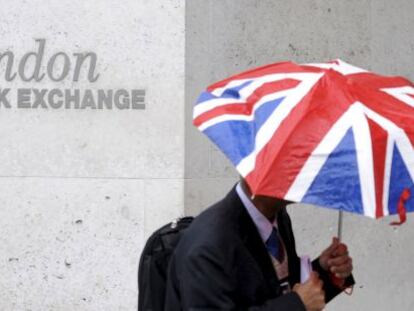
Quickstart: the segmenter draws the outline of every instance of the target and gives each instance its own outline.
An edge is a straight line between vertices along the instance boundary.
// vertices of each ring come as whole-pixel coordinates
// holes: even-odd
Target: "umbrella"
[[[414,184],[414,84],[405,78],[384,76],[362,69],[339,60],[325,63],[297,64],[290,62],[275,63],[241,73],[211,85],[200,96],[193,110],[193,124],[208,137],[226,156],[249,185],[253,194],[282,198],[289,201],[307,203],[340,211],[340,225],[342,222],[342,211],[360,214],[373,218],[396,214],[400,215],[400,221],[392,224],[402,224],[405,220],[405,213],[414,211],[414,199],[410,197]]]

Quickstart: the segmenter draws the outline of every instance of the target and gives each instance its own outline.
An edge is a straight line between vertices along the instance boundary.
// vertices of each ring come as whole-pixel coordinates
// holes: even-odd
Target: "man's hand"
[[[293,291],[297,293],[305,306],[307,311],[321,311],[325,306],[325,294],[322,288],[324,283],[319,279],[317,272],[311,272],[310,278],[305,283],[301,284],[297,284],[293,287]]]
[[[338,238],[333,238],[332,244],[325,250],[322,253],[319,258],[319,264],[325,271],[332,272],[337,278],[344,279],[351,275],[353,268],[352,259],[349,255],[347,246],[344,244],[339,242]]]

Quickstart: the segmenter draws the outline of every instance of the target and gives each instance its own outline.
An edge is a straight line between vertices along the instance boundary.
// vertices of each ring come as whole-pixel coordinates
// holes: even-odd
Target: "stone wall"
[[[0,309],[10,311],[136,310],[137,301],[137,269],[139,256],[146,238],[156,227],[183,213],[184,141],[184,0],[165,1],[161,0],[91,1],[72,0],[50,1],[1,1],[0,38],[0,53],[13,54],[12,73],[18,72],[13,81],[7,81],[8,56],[0,60],[0,89],[9,88],[10,109],[0,102],[0,252],[2,256],[0,263]],[[96,66],[93,77],[89,79],[90,59],[86,59],[78,73],[79,77],[76,82],[77,55],[87,56],[89,52],[96,56]],[[145,91],[145,102],[141,97],[132,108],[133,90]],[[112,96],[112,109],[108,100],[103,102],[100,110],[98,90],[103,90],[105,96]],[[28,98],[19,100],[17,94],[20,90]],[[18,71],[21,63],[24,71],[22,78]],[[24,64],[25,54],[33,53]],[[68,98],[63,95],[67,89],[71,92]],[[50,90],[56,90],[49,101]],[[32,73],[37,73],[33,80],[29,79]]]

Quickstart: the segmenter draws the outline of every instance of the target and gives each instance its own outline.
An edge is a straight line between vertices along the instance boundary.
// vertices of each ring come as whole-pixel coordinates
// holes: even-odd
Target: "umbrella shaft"
[[[339,211],[338,220],[338,235],[337,235],[340,242],[342,239],[342,234],[343,218],[343,211]]]

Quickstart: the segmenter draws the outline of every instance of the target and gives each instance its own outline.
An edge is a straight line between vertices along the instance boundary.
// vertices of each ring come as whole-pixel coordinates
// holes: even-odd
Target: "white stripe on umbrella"
[[[313,181],[320,171],[330,155],[340,143],[349,129],[351,128],[353,120],[353,106],[351,105],[345,113],[334,124],[308,158],[298,175],[285,195],[285,199],[292,201],[300,202],[307,192]]]
[[[237,169],[242,176],[245,177],[254,169],[257,155],[263,149],[273,136],[276,131],[292,110],[303,98],[319,80],[323,76],[322,72],[321,74],[306,74],[306,79],[303,79],[301,83],[294,88],[295,92],[290,93],[277,107],[258,131],[255,140],[255,149],[237,165]]]
[[[385,165],[384,169],[383,200],[383,215],[385,216],[389,215],[389,207],[388,209],[389,196],[390,182],[391,174],[392,160],[394,145],[394,141],[391,137],[391,135],[388,135],[386,149]]]
[[[198,126],[199,130],[203,131],[212,126],[221,122],[237,120],[242,121],[252,121],[255,117],[254,112],[264,104],[271,101],[288,96],[291,92],[296,92],[296,89],[289,89],[285,90],[266,95],[262,99],[255,103],[253,109],[249,115],[232,114],[226,114],[218,116],[219,117],[212,118]]]
[[[408,95],[414,95],[414,88],[410,86],[403,86],[405,87],[390,88],[386,88],[380,89],[383,91],[403,102],[407,104],[412,107],[414,107],[414,98]]]
[[[354,74],[359,73],[368,72],[367,70],[354,66],[343,61],[339,59],[336,60],[328,63],[315,63],[303,64],[304,66],[319,67],[317,68],[328,69],[332,69],[344,75]]]
[[[369,124],[363,109],[363,105],[359,102],[353,103],[353,125],[354,137],[358,168],[360,181],[362,202],[364,211],[364,215],[374,218],[376,217],[376,203],[375,186],[374,167],[372,147],[372,142]]]
[[[272,74],[257,78],[246,79],[236,80],[229,82],[226,86],[213,90],[211,93],[216,96],[222,96],[227,89],[236,87],[248,81],[254,80],[252,83],[243,88],[239,92],[240,98],[237,99],[233,98],[216,98],[204,101],[198,104],[194,107],[193,114],[194,119],[206,112],[221,106],[232,104],[239,104],[244,103],[247,99],[257,88],[261,87],[265,83],[278,81],[286,79],[292,79],[302,81],[306,81],[316,76],[320,76],[325,73],[291,73],[289,74]]]
[[[398,148],[412,180],[414,181],[414,150],[406,133],[394,123],[362,104],[361,105],[365,114],[383,128],[388,134],[386,154],[383,195],[383,205],[384,215],[389,215],[389,210],[388,206],[389,194],[392,160],[392,158],[395,144]]]

